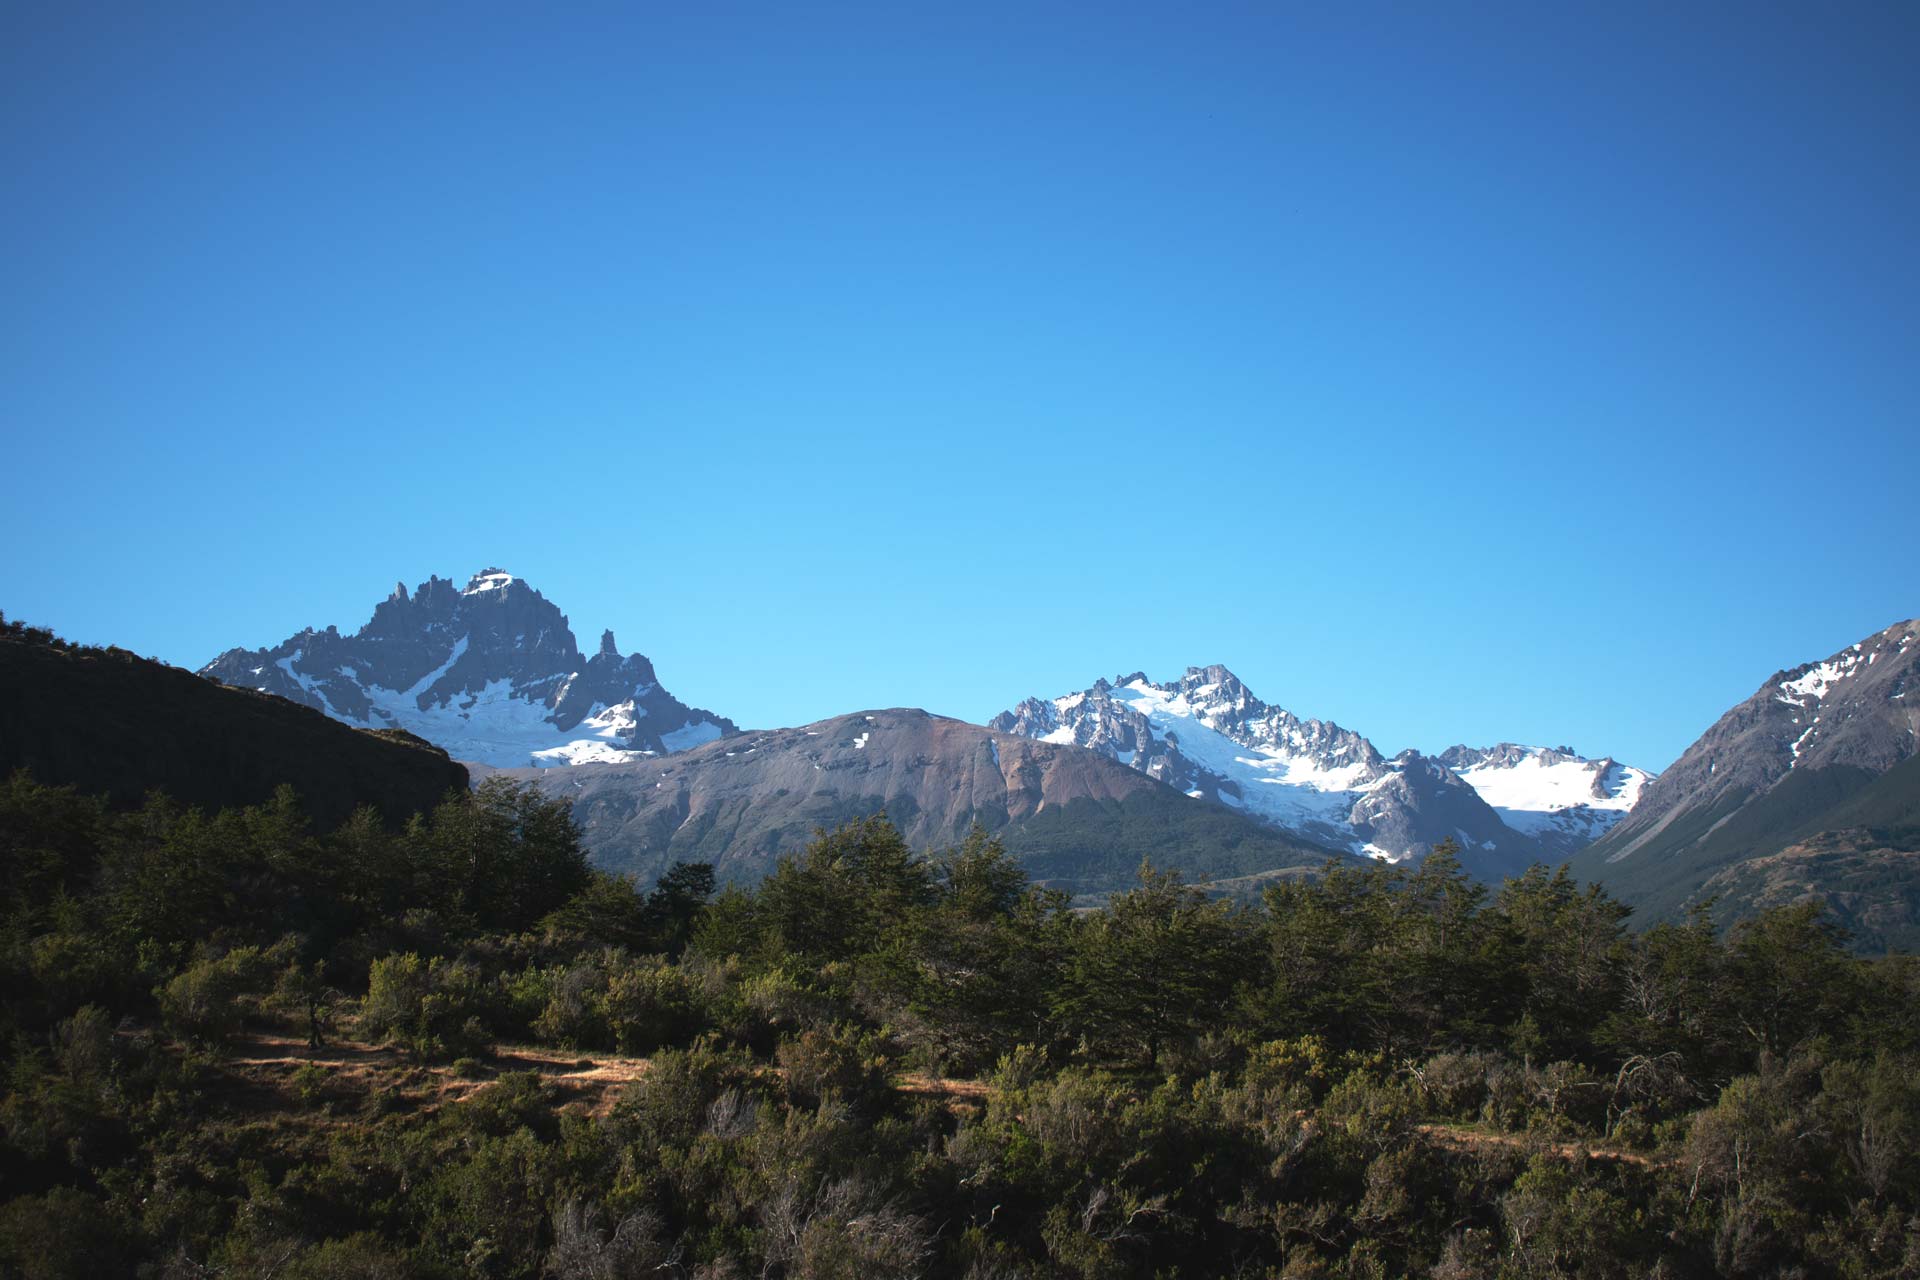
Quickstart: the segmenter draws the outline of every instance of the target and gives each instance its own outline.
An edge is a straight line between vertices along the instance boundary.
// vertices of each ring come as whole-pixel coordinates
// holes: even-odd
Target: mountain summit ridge
[[[1051,699],[1027,698],[989,723],[999,731],[1090,748],[1197,796],[1243,811],[1273,827],[1389,861],[1416,860],[1445,838],[1461,843],[1466,863],[1488,879],[1515,872],[1536,859],[1558,860],[1587,843],[1626,813],[1650,774],[1607,758],[1592,762],[1564,748],[1537,748],[1505,743],[1484,750],[1458,746],[1435,758],[1410,750],[1387,759],[1368,738],[1331,720],[1305,718],[1259,699],[1228,667],[1212,664],[1189,667],[1178,680],[1154,684],[1141,671],[1097,682],[1080,692]]]
[[[1676,918],[1705,903],[1722,924],[1760,903],[1825,897],[1862,944],[1909,946],[1920,934],[1920,812],[1920,618],[1883,629],[1820,660],[1777,671],[1709,727],[1653,785],[1628,819],[1569,862],[1570,869],[1629,902],[1648,921]]]
[[[686,705],[660,687],[652,662],[639,653],[622,656],[609,629],[592,657],[582,655],[568,617],[529,584],[497,566],[474,573],[464,589],[435,575],[410,592],[402,581],[355,634],[309,628],[268,649],[229,649],[200,669],[200,674],[302,703],[356,727],[401,728],[444,747],[457,758],[500,767],[550,767],[596,761],[622,761],[679,751],[738,731],[732,720]]]

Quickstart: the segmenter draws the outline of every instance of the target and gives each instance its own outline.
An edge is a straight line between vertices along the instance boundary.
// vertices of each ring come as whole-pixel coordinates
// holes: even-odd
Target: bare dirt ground
[[[1499,1148],[1527,1154],[1542,1149],[1564,1160],[1586,1159],[1615,1162],[1641,1168],[1649,1168],[1673,1162],[1670,1158],[1585,1140],[1542,1140],[1531,1135],[1499,1132],[1458,1125],[1423,1123],[1414,1128],[1441,1148],[1477,1153]]]
[[[364,1091],[395,1089],[408,1101],[427,1109],[463,1099],[503,1073],[533,1071],[560,1093],[563,1107],[578,1104],[590,1114],[601,1115],[612,1109],[623,1086],[645,1075],[648,1060],[604,1054],[583,1055],[530,1046],[499,1045],[472,1078],[457,1075],[448,1064],[419,1064],[388,1048],[347,1039],[333,1040],[316,1049],[300,1037],[266,1033],[249,1035],[239,1040],[224,1064],[247,1082],[283,1091],[293,1086],[296,1072],[309,1065],[325,1070],[328,1086]]]
[[[941,1103],[956,1115],[977,1114],[985,1109],[989,1094],[989,1087],[984,1081],[937,1078],[921,1073],[907,1073],[897,1078],[895,1085],[896,1091],[911,1097],[927,1098]]]

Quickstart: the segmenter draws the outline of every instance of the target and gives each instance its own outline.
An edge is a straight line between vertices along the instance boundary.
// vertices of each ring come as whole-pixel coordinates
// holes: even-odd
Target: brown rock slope
[[[1331,851],[1271,831],[1238,814],[1198,801],[1108,758],[1077,747],[1045,743],[912,709],[856,713],[792,729],[748,732],[683,753],[636,763],[509,771],[509,776],[536,781],[552,794],[571,797],[596,864],[651,880],[676,861],[711,861],[722,881],[753,882],[768,872],[779,855],[802,847],[814,830],[884,810],[920,848],[956,843],[974,821],[999,835],[1035,876],[1081,892],[1100,892],[1130,885],[1143,856],[1204,880],[1321,863]]]

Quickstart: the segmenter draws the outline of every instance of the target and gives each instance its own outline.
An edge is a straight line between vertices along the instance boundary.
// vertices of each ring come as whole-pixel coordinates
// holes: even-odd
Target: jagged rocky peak
[[[469,596],[496,590],[503,590],[518,581],[512,575],[497,567],[489,567],[474,575],[462,594]]]
[[[1468,847],[1468,862],[1490,876],[1518,868],[1533,858],[1562,856],[1590,841],[1628,809],[1647,775],[1605,762],[1584,761],[1566,748],[1544,749],[1505,744],[1483,750],[1458,746],[1434,759],[1408,749],[1389,760],[1364,736],[1329,720],[1306,718],[1262,701],[1228,666],[1189,666],[1178,680],[1157,684],[1138,671],[1054,699],[1026,698],[992,722],[1000,731],[1094,749],[1195,795],[1249,813],[1270,825],[1323,843],[1390,860],[1417,858],[1448,837]]]
[[[1330,721],[1306,719],[1264,702],[1226,665],[1190,666],[1178,680],[1156,684],[1140,671],[1096,682],[1083,691],[1047,700],[1029,697],[993,721],[1001,731],[1093,749],[1198,797],[1247,813],[1265,824],[1330,846],[1397,860],[1422,856],[1437,840],[1471,830],[1482,844],[1500,834],[1499,820],[1482,804],[1477,812],[1453,813],[1478,801],[1449,774],[1387,761],[1367,739]],[[1426,794],[1451,783],[1465,798],[1449,807]]]
[[[267,650],[230,650],[203,668],[203,674],[293,699],[360,727],[404,729],[446,748],[456,758],[504,767],[547,766],[629,759],[679,750],[737,731],[731,721],[680,702],[659,687],[652,663],[642,655],[621,656],[608,630],[591,660],[582,656],[567,616],[525,581],[498,567],[487,567],[462,586],[434,575],[409,593],[404,582],[376,606],[368,623],[351,636],[308,629]]]

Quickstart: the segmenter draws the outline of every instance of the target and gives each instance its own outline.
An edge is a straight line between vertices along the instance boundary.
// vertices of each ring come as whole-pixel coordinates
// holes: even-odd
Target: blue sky
[[[1920,463],[1920,9],[1910,5],[663,6],[7,5],[0,20],[0,424],[5,446],[0,607],[85,641],[111,641],[188,666],[313,625],[360,626],[393,583],[505,565],[566,608],[585,644],[610,625],[684,698],[760,726],[903,703],[970,718],[1119,672],[1224,660],[1268,700],[1362,730],[1387,750],[1505,739],[1557,743],[1658,767],[1769,674],[1920,611],[1914,480]]]

